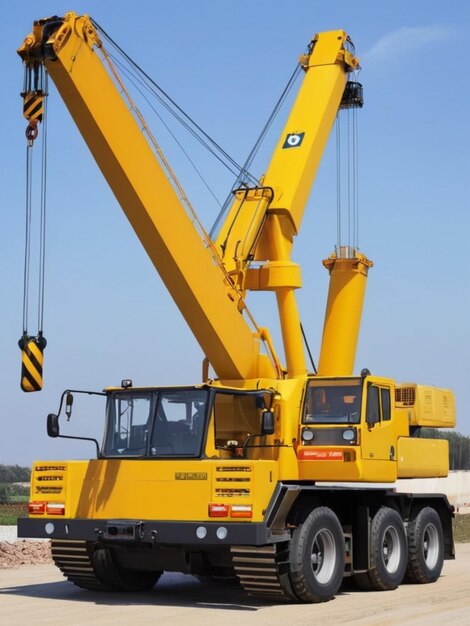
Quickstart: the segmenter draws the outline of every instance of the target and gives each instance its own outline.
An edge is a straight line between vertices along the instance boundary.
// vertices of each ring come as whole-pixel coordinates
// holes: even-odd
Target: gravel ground
[[[51,563],[50,546],[49,540],[29,540],[17,539],[17,526],[0,526],[0,569],[14,568],[23,565],[42,564]]]

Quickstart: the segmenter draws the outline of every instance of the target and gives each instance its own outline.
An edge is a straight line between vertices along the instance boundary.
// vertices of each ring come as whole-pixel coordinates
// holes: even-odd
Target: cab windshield
[[[348,379],[346,380],[336,379],[311,381],[307,390],[305,406],[303,419],[303,423],[316,423],[321,424],[328,423],[359,423],[361,412],[362,379]]]
[[[111,393],[108,399],[107,412],[107,425],[103,449],[103,457],[197,457],[201,455],[206,409],[208,398],[208,391],[199,389],[179,389],[177,390],[136,390]]]

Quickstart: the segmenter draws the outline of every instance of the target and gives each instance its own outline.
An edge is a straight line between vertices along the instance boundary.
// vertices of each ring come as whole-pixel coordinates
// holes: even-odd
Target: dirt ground
[[[239,586],[213,582],[207,583],[182,574],[165,573],[153,590],[142,593],[113,593],[84,591],[67,582],[57,568],[52,565],[32,565],[0,570],[0,624],[47,626],[80,626],[94,624],[102,626],[164,624],[168,626],[220,626],[220,624],[241,623],[251,626],[310,626],[314,624],[337,626],[442,626],[448,624],[454,626],[468,626],[470,622],[470,568],[470,544],[456,544],[457,555],[455,561],[445,561],[443,574],[435,584],[425,585],[404,584],[394,591],[363,592],[345,586],[331,602],[316,605],[302,604],[276,604],[260,601],[245,595]]]
[[[12,543],[8,542],[0,542],[0,569],[16,568],[22,565],[47,564],[52,563],[50,548],[50,542],[44,542],[24,540]]]

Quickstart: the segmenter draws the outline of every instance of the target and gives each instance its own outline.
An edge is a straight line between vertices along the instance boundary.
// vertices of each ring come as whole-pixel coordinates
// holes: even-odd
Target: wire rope
[[[182,144],[178,139],[146,94],[144,93],[143,88],[148,88],[138,75],[131,73],[115,56],[110,54],[109,56],[120,70],[127,78],[146,101],[148,105],[164,127],[183,153],[206,188],[218,205],[222,206],[220,201],[217,197],[212,189]]]
[[[341,202],[341,119],[338,111],[336,119],[336,184],[337,206],[337,244],[338,252],[342,244],[341,227],[341,215],[342,211]]]
[[[233,173],[237,174],[244,169],[213,139],[173,100],[165,90],[161,87],[121,48],[99,24],[93,20],[94,25],[106,39],[139,74],[145,78],[157,91],[153,93],[171,114],[200,142]],[[253,184],[259,183],[256,178],[248,172],[244,172]],[[209,148],[210,144],[221,156],[219,156]],[[202,139],[204,137],[206,141]]]
[[[27,335],[28,327],[29,292],[30,259],[31,249],[31,229],[32,197],[32,177],[33,155],[32,149],[33,145],[33,141],[28,141],[26,151],[26,189],[25,208],[25,240],[24,263],[23,305],[23,335]]]
[[[252,164],[255,157],[259,150],[261,145],[287,97],[295,81],[299,74],[301,69],[300,65],[297,65],[281,94],[261,132],[257,139],[244,164],[243,168],[232,187],[222,206],[222,208],[213,225],[210,231],[210,236],[213,237],[218,228],[221,221],[226,213],[231,201],[233,191],[242,186],[247,182],[243,177],[243,172],[247,171]]]
[[[313,358],[307,338],[303,327],[302,323],[300,324],[302,336],[307,350],[314,374],[317,374],[317,369]]]
[[[38,313],[38,333],[43,334],[44,307],[45,285],[45,269],[46,247],[46,210],[47,188],[47,72],[45,72],[44,83],[44,88],[46,95],[44,99],[43,129],[41,151],[42,158],[41,163],[41,179],[40,202],[40,234],[39,257],[39,280]]]

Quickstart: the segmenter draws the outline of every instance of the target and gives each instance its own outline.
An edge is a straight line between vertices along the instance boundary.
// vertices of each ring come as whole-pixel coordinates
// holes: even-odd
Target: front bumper
[[[264,545],[282,540],[284,537],[274,537],[264,523],[242,523],[218,521],[214,522],[187,522],[147,520],[114,520],[96,519],[90,520],[45,518],[18,518],[18,537],[31,538],[94,541],[149,543],[156,545],[181,546]]]

